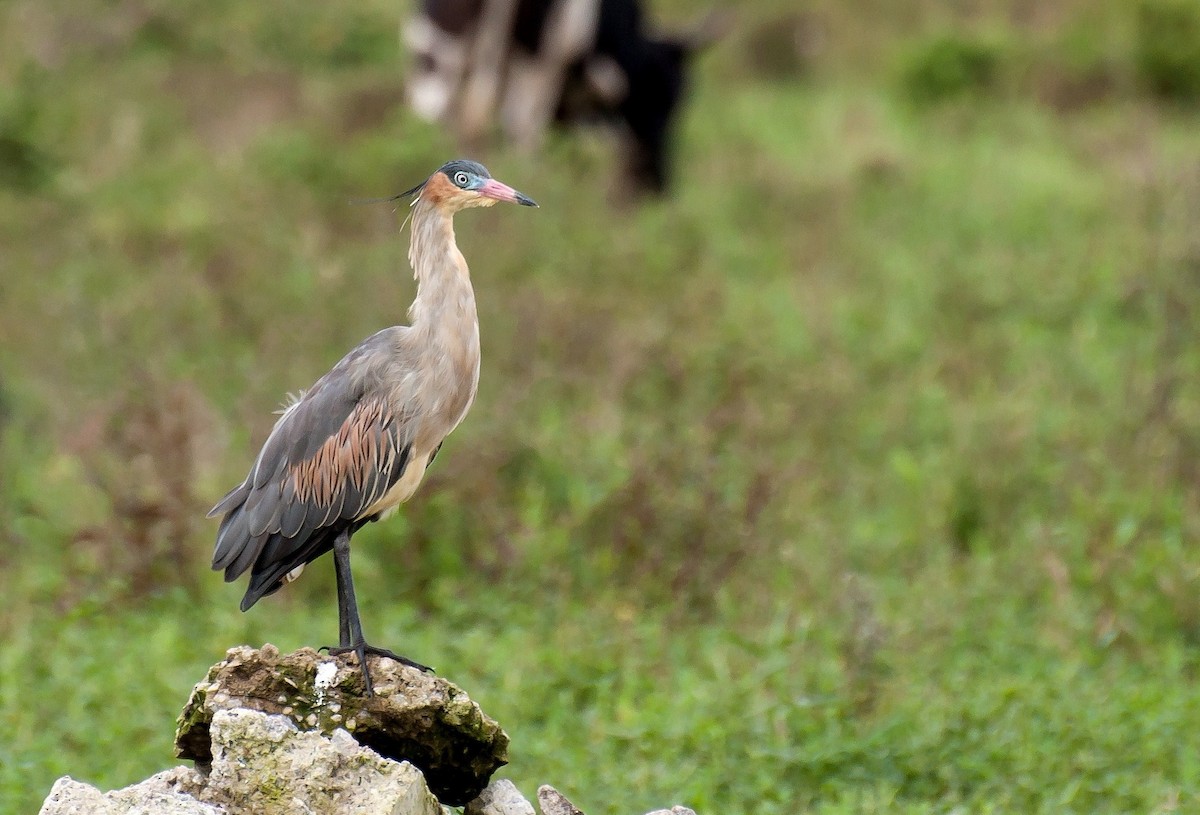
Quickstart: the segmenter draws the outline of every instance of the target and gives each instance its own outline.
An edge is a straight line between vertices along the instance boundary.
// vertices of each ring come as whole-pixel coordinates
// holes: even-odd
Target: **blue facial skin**
[[[447,162],[439,171],[443,173],[457,186],[466,190],[479,190],[487,180],[491,178],[489,171],[482,165],[473,161],[460,159]]]

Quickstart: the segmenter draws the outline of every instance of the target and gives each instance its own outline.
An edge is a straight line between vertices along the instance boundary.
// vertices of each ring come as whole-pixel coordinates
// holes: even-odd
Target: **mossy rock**
[[[212,759],[209,725],[217,710],[248,709],[287,716],[302,730],[329,734],[344,728],[361,744],[390,759],[408,761],[423,771],[430,789],[445,803],[458,806],[472,799],[485,787],[495,770],[507,763],[508,736],[464,691],[448,681],[389,659],[371,657],[369,661],[376,696],[364,696],[361,672],[354,655],[326,656],[308,647],[285,655],[269,643],[258,650],[243,645],[229,650],[225,659],[211,668],[203,681],[196,685],[178,720],[175,742],[177,755],[206,766]]]

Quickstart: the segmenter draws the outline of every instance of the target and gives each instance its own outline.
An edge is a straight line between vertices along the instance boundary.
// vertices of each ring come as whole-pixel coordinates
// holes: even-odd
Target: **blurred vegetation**
[[[1140,6],[1137,61],[1141,75],[1151,89],[1165,97],[1194,102],[1200,100],[1200,5],[1184,0],[1153,0]]]
[[[904,78],[906,92],[916,101],[936,101],[971,92],[987,93],[994,86],[999,60],[999,49],[984,42],[951,35],[944,35],[930,41],[921,43],[917,52],[912,56]]]
[[[478,289],[485,357],[479,400],[404,513],[356,536],[356,573],[370,637],[438,667],[498,717],[514,740],[509,775],[528,794],[548,781],[592,812],[640,812],[679,801],[704,812],[1182,812],[1200,809],[1200,464],[1200,73],[1195,4],[1168,0],[811,3],[739,3],[735,31],[701,60],[679,139],[677,194],[636,206],[613,204],[614,150],[599,134],[556,135],[536,158],[493,147],[478,157],[543,206],[463,214],[457,228]],[[0,812],[31,812],[64,772],[111,789],[170,765],[172,720],[205,668],[235,643],[324,644],[337,629],[329,564],[242,616],[240,591],[207,570],[214,527],[202,515],[246,470],[286,392],[305,387],[365,335],[402,319],[413,292],[399,212],[345,201],[402,190],[459,151],[403,108],[402,6],[381,0],[323,5],[12,0],[0,6],[0,625]],[[661,0],[658,17],[683,23],[709,4]]]

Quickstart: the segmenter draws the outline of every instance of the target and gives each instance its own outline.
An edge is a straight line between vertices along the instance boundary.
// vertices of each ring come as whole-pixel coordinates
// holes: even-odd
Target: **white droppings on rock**
[[[333,661],[327,661],[318,665],[314,682],[315,699],[317,706],[324,706],[326,703],[326,691],[334,685],[338,668],[337,663]]]
[[[332,686],[336,677],[338,667],[336,662],[331,661],[321,663],[318,667],[316,672],[315,685],[316,689],[326,689]]]

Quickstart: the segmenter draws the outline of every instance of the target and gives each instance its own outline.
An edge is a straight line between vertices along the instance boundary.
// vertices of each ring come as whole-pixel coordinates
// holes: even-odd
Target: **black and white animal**
[[[663,193],[670,181],[670,142],[688,80],[690,57],[718,36],[725,23],[725,15],[711,14],[689,34],[659,35],[648,30],[642,0],[422,0],[421,13],[406,26],[407,39],[416,59],[408,84],[410,105],[425,118],[449,124],[467,143],[476,142],[497,119],[507,137],[531,150],[551,122],[568,125],[591,120],[614,124],[624,131],[626,171],[639,189]]]

